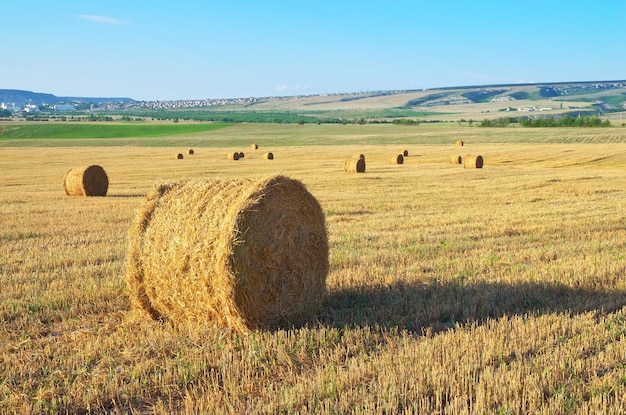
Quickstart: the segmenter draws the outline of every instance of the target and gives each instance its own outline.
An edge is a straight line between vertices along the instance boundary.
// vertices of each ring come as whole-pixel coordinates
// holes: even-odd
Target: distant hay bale
[[[251,144],[250,148],[253,149],[258,149],[258,145],[256,144]]]
[[[245,153],[243,152],[239,152],[238,154],[240,159],[245,157]]]
[[[228,153],[228,159],[231,160],[239,160],[240,157],[239,152]]]
[[[189,149],[188,152],[189,155],[194,155],[195,153],[193,149]]]
[[[468,154],[463,158],[463,162],[464,168],[468,169],[481,168],[483,167],[483,157],[480,155],[472,155]]]
[[[408,150],[403,150],[402,155],[405,157],[407,157],[409,154]]]
[[[263,158],[267,160],[273,160],[274,158],[274,156],[272,152],[268,152],[263,155]]]
[[[464,142],[461,140],[457,140],[455,144],[457,145],[455,146],[464,146]]]
[[[185,156],[181,153],[177,153],[174,157],[176,159],[183,159],[184,157]]]
[[[301,182],[281,175],[258,180],[246,179],[200,179],[155,185],[145,198],[128,233],[128,246],[125,276],[132,309],[145,311],[154,318],[168,320],[176,324],[191,324],[201,327],[229,327],[241,333],[253,328],[269,328],[292,324],[310,316],[318,308],[326,294],[326,280],[329,268],[329,247],[324,214],[320,204]]]
[[[457,164],[458,165],[463,164],[463,159],[461,155],[455,155],[457,156],[452,156],[450,161],[452,165],[453,164]]]
[[[404,160],[404,158],[403,154],[391,154],[388,158],[389,165],[390,164],[403,164]]]
[[[66,195],[71,196],[105,196],[107,192],[109,184],[107,174],[101,166],[97,165],[88,165],[90,166],[81,167],[68,170],[65,174],[63,180],[63,187]]]
[[[366,168],[365,158],[353,158],[355,157],[347,159],[344,163],[344,170],[345,172],[356,173],[364,173]]]

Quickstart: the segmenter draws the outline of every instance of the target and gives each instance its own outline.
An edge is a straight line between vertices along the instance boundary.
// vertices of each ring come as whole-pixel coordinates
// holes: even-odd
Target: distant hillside
[[[130,98],[103,98],[81,97],[58,97],[52,94],[35,92],[22,90],[6,89],[0,89],[0,103],[14,104],[19,106],[30,103],[37,105],[47,104],[80,103],[95,103],[110,102],[115,103],[134,102],[134,100]]]

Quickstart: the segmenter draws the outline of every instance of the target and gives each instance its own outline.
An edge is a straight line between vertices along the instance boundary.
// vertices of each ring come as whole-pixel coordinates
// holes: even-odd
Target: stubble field
[[[624,128],[577,130],[568,129],[503,131],[468,128],[419,127],[411,130],[380,126],[310,127],[248,125],[179,138],[128,142],[55,142],[0,148],[0,413],[427,413],[458,414],[595,413],[618,414],[626,412],[626,132]],[[226,330],[192,330],[140,318],[130,310],[124,279],[127,232],[136,210],[153,183],[174,179],[214,177],[263,177],[280,173],[302,181],[325,211],[330,245],[329,295],[314,318],[295,327],[240,335]],[[110,185],[107,197],[68,197],[63,194],[62,177],[69,168],[98,163],[107,171]],[[469,170],[449,163],[451,155],[482,154],[485,168]],[[344,160],[356,153],[365,154],[367,169],[363,174],[343,173]],[[404,165],[387,165],[387,154],[407,149]],[[246,152],[244,160],[227,161],[226,153],[236,150]],[[266,150],[275,153],[272,162],[261,157]],[[457,138],[466,141],[464,148],[453,145]],[[184,160],[173,158],[184,151]]]

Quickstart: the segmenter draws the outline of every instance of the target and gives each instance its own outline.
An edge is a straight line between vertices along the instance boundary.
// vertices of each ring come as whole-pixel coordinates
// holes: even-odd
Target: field
[[[405,127],[389,125],[245,125],[154,138],[32,139],[0,140],[0,413],[267,413],[620,414],[626,410],[626,128],[578,129],[485,129],[458,125]],[[329,295],[314,318],[296,326],[241,335],[223,329],[192,330],[142,318],[130,310],[124,279],[127,231],[144,196],[154,183],[173,179],[211,177],[262,177],[280,173],[302,181],[325,209],[330,247]],[[69,167],[100,164],[110,177],[107,197],[84,198],[64,196],[61,179]],[[485,168],[469,170],[449,163],[451,155],[482,154]],[[343,173],[343,161],[355,153],[364,153],[368,169],[362,174]],[[387,165],[387,154],[407,149],[404,165]],[[226,153],[237,150],[247,154],[241,161],[228,161]],[[266,150],[275,153],[272,162],[261,157]]]

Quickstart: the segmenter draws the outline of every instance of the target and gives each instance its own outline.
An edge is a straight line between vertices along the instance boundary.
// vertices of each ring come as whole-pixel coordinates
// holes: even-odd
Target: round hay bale
[[[81,167],[68,170],[64,176],[63,181],[63,187],[66,195],[71,196],[105,196],[107,192],[109,184],[107,174],[101,166],[97,165],[88,165],[90,166]]]
[[[176,159],[183,159],[184,157],[185,156],[181,153],[177,153],[174,157]]]
[[[267,160],[273,160],[274,158],[274,156],[272,152],[268,152],[263,155],[263,158]]]
[[[345,172],[356,173],[364,173],[366,168],[365,158],[350,158],[345,161],[344,166],[344,170]]]
[[[457,156],[452,156],[450,161],[452,165],[453,164],[457,164],[458,165],[463,164],[463,159],[461,155],[455,155]]]
[[[240,159],[245,157],[245,156],[244,152],[239,152],[238,154]]]
[[[409,154],[408,150],[403,150],[402,155],[405,157],[407,157]]]
[[[483,157],[480,155],[473,155],[467,154],[463,159],[463,164],[465,169],[483,168]]]
[[[239,152],[228,153],[228,159],[231,160],[239,160],[240,157]]]
[[[128,249],[125,275],[129,297],[134,309],[145,311],[156,319],[165,319],[177,324],[193,324],[202,327],[229,327],[242,333],[252,328],[276,327],[293,323],[310,316],[319,306],[326,294],[326,280],[329,268],[329,248],[324,213],[319,203],[301,182],[280,175],[259,180],[245,179],[200,179],[156,185],[147,195],[128,233]]]
[[[194,155],[195,153],[193,149],[189,149],[188,152],[189,155]]]
[[[389,156],[388,159],[389,164],[403,164],[404,160],[404,156],[401,154],[393,154]]]
[[[455,144],[457,145],[455,146],[464,146],[464,142],[461,140],[457,140]]]
[[[250,148],[253,149],[258,149],[258,145],[256,144],[251,144]]]

